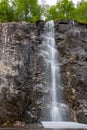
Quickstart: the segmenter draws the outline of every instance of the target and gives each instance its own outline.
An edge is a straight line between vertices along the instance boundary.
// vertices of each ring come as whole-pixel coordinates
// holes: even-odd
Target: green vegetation
[[[59,0],[59,1],[56,5],[51,7],[47,12],[46,15],[46,19],[49,20],[53,19],[54,20],[75,20],[81,23],[87,23],[87,1],[82,0],[80,3],[79,2],[76,8],[74,4],[72,1],[68,0]]]
[[[14,8],[11,6],[10,5],[8,1],[9,0],[0,0],[0,21],[3,22],[8,22],[9,20],[9,22],[14,20]]]
[[[82,0],[78,5],[77,7],[76,14],[76,20],[82,23],[86,23],[87,25],[87,1]]]
[[[41,18],[40,7],[37,3],[38,3],[37,0],[23,0],[25,1],[21,0],[15,0],[14,4],[13,8],[14,6],[14,12],[15,16],[14,20],[19,21],[32,21],[33,22],[39,20]]]
[[[20,21],[35,22],[42,19],[44,16],[47,21],[52,19],[55,20],[75,20],[82,23],[87,23],[87,1],[83,0],[82,1],[78,3],[77,7],[76,8],[72,1],[68,0],[59,0],[56,5],[50,7],[49,5],[44,5],[42,8],[39,4],[38,6],[38,0],[23,0],[25,1],[21,0],[0,0],[0,22],[7,22],[16,21]]]
[[[0,21],[3,22],[19,21],[27,21],[27,22],[29,21],[33,22],[37,21],[41,19],[41,9],[40,4],[39,6],[37,0],[0,0]]]
[[[74,5],[72,1],[64,0],[60,0],[56,5],[51,7],[48,11],[47,19],[50,19],[48,20],[53,19],[55,19],[53,20],[57,19],[70,20],[74,18],[75,13],[75,9]]]

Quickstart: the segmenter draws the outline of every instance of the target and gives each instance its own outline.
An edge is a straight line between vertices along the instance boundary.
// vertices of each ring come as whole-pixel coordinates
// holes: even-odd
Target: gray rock
[[[1,124],[8,121],[11,122],[19,121],[32,122],[37,122],[41,120],[41,117],[43,112],[44,100],[45,96],[50,92],[46,89],[45,72],[46,74],[45,69],[46,65],[43,60],[42,56],[40,54],[41,42],[43,38],[44,26],[45,22],[43,21],[38,21],[36,24],[23,22],[21,23],[0,23],[0,124]],[[64,92],[67,104],[69,105],[71,112],[75,113],[75,116],[73,113],[72,120],[76,120],[80,122],[87,123],[87,106],[85,105],[87,102],[87,73],[86,75],[87,69],[87,29],[86,29],[84,24],[82,25],[76,22],[70,21],[55,21],[55,35],[56,45],[58,49],[59,53],[59,58],[60,62],[61,72],[62,83],[64,88]],[[82,108],[81,104],[84,104]]]

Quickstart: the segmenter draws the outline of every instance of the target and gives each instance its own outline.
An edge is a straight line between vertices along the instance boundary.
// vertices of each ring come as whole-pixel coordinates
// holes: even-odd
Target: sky
[[[55,5],[58,0],[43,0],[45,3],[51,5]],[[76,6],[77,2],[78,4],[78,1],[81,1],[79,0],[72,0]],[[41,5],[42,1],[42,0],[38,0]]]

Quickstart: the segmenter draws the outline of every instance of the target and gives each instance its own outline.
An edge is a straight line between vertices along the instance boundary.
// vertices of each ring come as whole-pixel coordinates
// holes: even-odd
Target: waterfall
[[[44,120],[43,118],[42,124],[44,128],[50,128],[57,129],[55,128],[62,129],[75,129],[80,128],[78,129],[84,128],[82,129],[87,129],[87,125],[85,124],[78,123],[69,121],[70,119],[68,106],[64,103],[63,94],[63,89],[61,83],[60,69],[59,58],[58,50],[56,48],[54,30],[54,22],[52,21],[50,21],[46,23],[44,32],[42,45],[41,54],[44,60],[45,68],[44,72],[45,76],[44,75],[46,82],[46,87],[48,91],[47,95],[44,99],[45,103],[45,107],[43,108],[47,109],[47,111],[43,113],[45,118]]]
[[[54,121],[61,120],[60,110],[59,109],[57,106],[57,94],[56,89],[57,85],[56,76],[58,76],[58,80],[59,80],[59,66],[57,60],[57,51],[55,45],[54,30],[54,23],[55,22],[51,21],[47,23],[45,28],[48,28],[47,35],[46,33],[47,37],[48,35],[47,44],[49,44],[50,47],[49,52],[50,67],[51,82],[51,90],[50,88],[51,92],[50,91],[52,103],[51,106],[52,104],[51,108],[52,106],[51,111],[51,120]],[[58,83],[58,88],[60,86],[59,81]],[[57,74],[58,72],[58,75]]]
[[[41,56],[42,54],[45,64],[46,64],[45,69],[45,73],[46,85],[47,83],[46,87],[48,88],[49,92],[46,98],[45,99],[45,105],[46,107],[49,106],[48,108],[47,115],[48,120],[53,121],[62,121],[63,119],[62,120],[64,113],[65,115],[65,109],[66,111],[67,107],[62,101],[63,100],[62,95],[62,89],[63,89],[61,85],[60,74],[60,70],[58,54],[58,49],[57,51],[55,41],[55,37],[54,32],[55,34],[54,26],[54,22],[52,21],[50,21],[46,23],[44,33],[42,45],[43,46],[41,52]],[[46,112],[45,115],[46,117]],[[48,114],[49,113],[51,114]]]

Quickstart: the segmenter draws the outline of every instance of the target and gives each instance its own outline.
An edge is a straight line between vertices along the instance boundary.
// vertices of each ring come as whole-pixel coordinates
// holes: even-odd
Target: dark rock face
[[[87,73],[86,75],[87,71],[87,30],[86,25],[81,25],[75,22],[73,25],[71,20],[69,23],[66,23],[64,24],[56,22],[55,25],[55,34],[56,42],[59,52],[60,56],[61,68],[61,76],[64,88],[65,95],[66,101],[68,101],[69,108],[71,109],[71,115],[73,120],[85,123],[87,123]]]
[[[43,38],[44,26],[45,22],[41,21],[40,21],[35,24],[31,23],[0,23],[0,124],[3,124],[5,122],[10,122],[12,123],[16,121],[24,121],[28,123],[31,122],[36,122],[40,121],[41,117],[41,114],[43,110],[43,97],[47,94],[47,90],[45,88],[45,81],[44,77],[45,72],[44,71],[45,65],[43,61],[43,59],[40,54],[41,43]],[[69,105],[71,113],[72,119],[81,122],[87,123],[87,76],[86,72],[87,68],[87,30],[85,26],[86,25],[81,25],[75,22],[73,25],[73,21],[61,21],[59,22],[55,22],[55,34],[56,44],[59,52],[60,58],[61,76],[63,84],[65,97],[68,105]]]
[[[43,21],[38,23],[36,25],[32,23],[1,23],[0,26],[0,123],[3,123],[9,121],[9,122],[13,122],[17,120],[19,120],[27,122],[36,122],[39,120],[40,116],[41,107],[42,101],[43,88],[41,72],[41,60],[39,54],[38,47],[41,43],[41,41],[40,36],[43,31],[44,27],[44,23]]]

